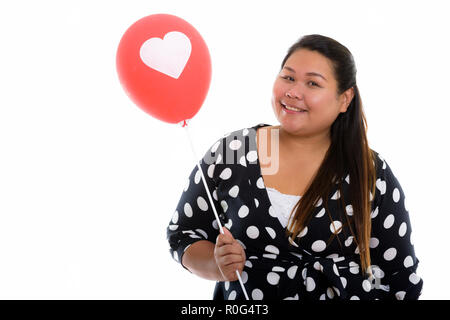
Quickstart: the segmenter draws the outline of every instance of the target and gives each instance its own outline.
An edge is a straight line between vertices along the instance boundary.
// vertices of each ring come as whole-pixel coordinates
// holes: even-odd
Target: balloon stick
[[[217,222],[219,229],[222,234],[224,234],[223,228],[214,204],[208,187],[201,166],[199,165],[200,161],[198,161],[198,160],[192,140],[189,133],[188,126],[188,120],[184,120],[182,124],[182,127],[184,127],[191,147],[192,152],[196,162],[196,164],[201,175],[202,180],[206,191]],[[238,271],[239,270],[235,270],[237,276],[242,289],[246,298],[246,300],[249,300],[249,298],[244,285],[241,277]]]

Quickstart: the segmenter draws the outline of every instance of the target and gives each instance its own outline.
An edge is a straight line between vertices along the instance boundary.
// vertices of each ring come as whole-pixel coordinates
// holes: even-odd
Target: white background
[[[423,299],[448,299],[448,241],[450,214],[447,203],[449,182],[448,163],[449,70],[448,15],[444,1],[211,1],[1,1],[0,11],[0,299],[211,299],[214,283],[189,274],[169,256],[165,232],[195,162],[183,129],[151,118],[128,99],[119,83],[115,67],[115,55],[121,36],[132,23],[149,14],[164,13],[176,15],[188,21],[201,33],[210,50],[213,70],[211,86],[204,104],[189,126],[198,155],[202,155],[222,134],[261,123],[278,124],[270,106],[272,84],[288,47],[303,35],[317,33],[332,37],[348,47],[354,55],[358,70],[357,78],[369,125],[369,142],[388,162],[400,182],[407,197],[416,252],[420,262],[418,273],[424,280]]]

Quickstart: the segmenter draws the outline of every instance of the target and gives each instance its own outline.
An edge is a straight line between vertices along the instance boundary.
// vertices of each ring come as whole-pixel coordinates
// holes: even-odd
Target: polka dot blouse
[[[335,299],[348,300],[403,299],[418,299],[422,290],[423,281],[416,273],[419,261],[416,257],[411,237],[411,224],[402,188],[385,160],[376,152],[377,169],[376,191],[371,203],[372,232],[370,242],[372,276],[364,276],[360,270],[359,250],[339,210],[340,195],[337,184],[330,194],[328,204],[331,220],[320,200],[316,205],[312,220],[294,241],[290,242],[286,234],[286,227],[281,222],[264,184],[256,146],[256,130],[268,124],[259,124],[253,127],[232,132],[219,139],[206,153],[201,162],[201,166],[216,209],[222,222],[245,249],[247,259],[241,276],[250,299],[288,299],[309,301]],[[199,171],[195,165],[187,181],[178,204],[167,229],[167,236],[172,256],[179,264],[186,249],[196,241],[207,240],[215,243],[219,230]],[[246,299],[238,281],[216,282],[212,299]],[[348,174],[343,185],[343,199],[349,199],[348,191],[349,179]],[[353,212],[351,204],[346,202],[345,214],[352,216]],[[327,242],[333,232],[337,235],[331,242]]]

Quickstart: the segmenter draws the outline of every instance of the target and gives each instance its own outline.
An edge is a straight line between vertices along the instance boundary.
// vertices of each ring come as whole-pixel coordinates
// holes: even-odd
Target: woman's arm
[[[217,188],[217,173],[215,170],[217,166],[221,166],[214,163],[220,152],[215,152],[213,157],[209,158],[210,148],[200,162],[200,166],[203,172],[213,203],[209,202],[209,198],[201,178],[201,174],[197,165],[193,168],[189,176],[187,183],[184,188],[171,220],[167,228],[167,239],[169,243],[169,250],[174,260],[179,263],[187,261],[184,257],[187,251],[193,249],[194,257],[196,256],[195,243],[205,241],[209,242],[213,246],[219,231],[218,225],[216,221],[212,205],[216,208],[221,208],[216,194]],[[192,267],[195,273],[196,267],[196,263]],[[205,258],[209,256],[201,255],[200,258]],[[187,262],[189,266],[189,258]],[[218,211],[219,215],[222,212]],[[199,246],[206,246],[204,244]],[[199,253],[206,254],[206,252]]]
[[[423,281],[416,273],[419,261],[416,255],[411,239],[412,228],[409,213],[405,205],[405,195],[401,186],[391,169],[385,160],[378,156],[380,165],[380,173],[377,180],[377,191],[380,196],[380,200],[372,215],[372,227],[371,252],[372,264],[377,266],[383,271],[379,274],[381,277],[381,282],[385,283],[390,287],[389,299],[410,300],[418,299],[422,291]]]
[[[207,240],[201,240],[194,243],[186,249],[181,262],[184,267],[194,274],[200,277],[210,280],[221,281],[225,281],[216,263],[214,256],[214,252],[215,244]]]
[[[246,259],[245,252],[243,248],[233,237],[229,230],[224,227],[224,234],[219,234],[216,240],[216,244],[205,240],[198,241],[187,248],[182,258],[182,265],[191,272],[203,278],[218,281],[237,281],[236,269],[240,273],[242,273]]]

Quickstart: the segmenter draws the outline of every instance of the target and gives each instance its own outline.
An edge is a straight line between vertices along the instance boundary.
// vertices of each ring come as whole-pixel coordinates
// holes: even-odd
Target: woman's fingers
[[[217,255],[222,256],[230,254],[242,254],[242,248],[238,243],[235,243],[231,244],[226,244],[222,246],[218,247],[216,247],[216,251]]]
[[[236,272],[237,271],[240,273],[238,274],[242,274],[243,269],[243,265],[241,264],[235,264],[231,265],[224,271],[221,270],[222,274],[226,280],[227,281],[234,281],[238,280],[238,278]]]
[[[220,233],[216,240],[216,244],[214,250],[214,255],[218,266],[224,278],[228,281],[233,281],[237,280],[236,269],[240,274],[243,270],[246,258],[245,252],[243,248],[240,243],[236,241],[228,229],[224,227],[224,234]]]
[[[244,261],[238,261],[240,262],[236,262],[225,265],[219,265],[220,272],[221,272],[223,276],[226,281],[234,281],[238,279],[236,274],[236,270],[237,271],[241,274],[244,268]],[[240,257],[235,257],[237,259],[243,259]]]
[[[223,267],[229,266],[229,265],[237,263],[245,263],[241,254],[227,254],[229,255],[222,256],[218,258],[220,265]]]
[[[230,232],[227,228],[223,227],[224,233],[225,234],[220,233],[217,238],[216,241],[216,246],[220,247],[227,244],[232,244],[235,240]]]

